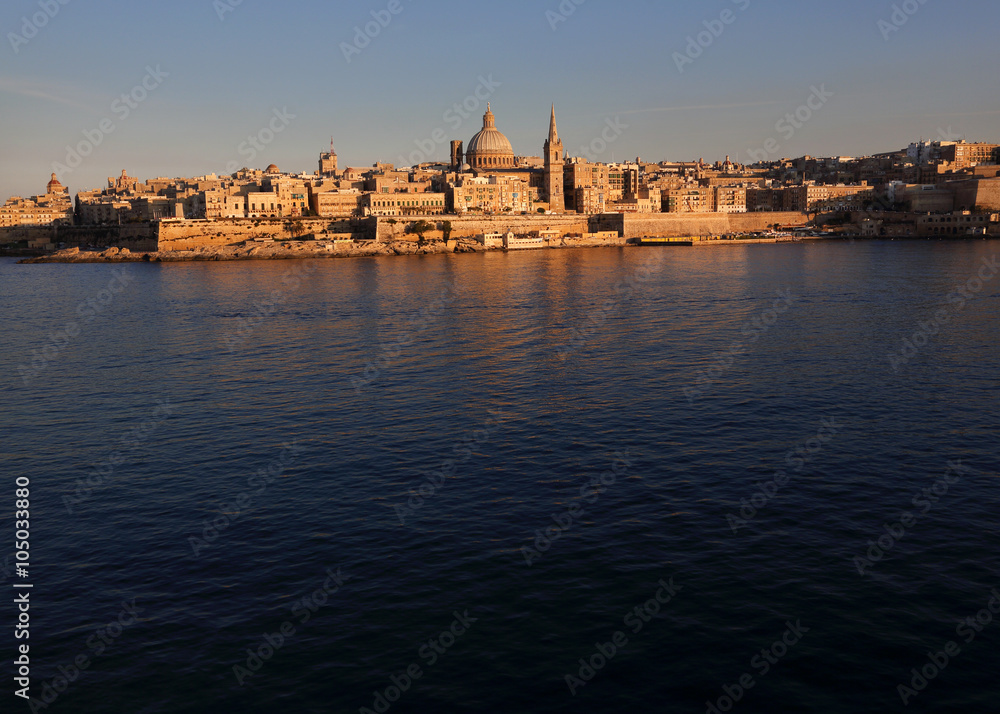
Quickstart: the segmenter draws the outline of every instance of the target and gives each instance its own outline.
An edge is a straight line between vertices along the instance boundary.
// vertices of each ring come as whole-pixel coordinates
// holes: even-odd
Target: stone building
[[[78,212],[81,224],[88,225],[118,224],[129,220],[131,216],[132,206],[131,202],[117,198],[113,196],[91,195],[81,193],[77,195]]]
[[[247,205],[246,197],[238,194],[234,195],[220,188],[207,190],[198,194],[199,204],[194,216],[209,219],[232,218],[245,218]]]
[[[308,188],[306,180],[287,177],[272,176],[265,179],[261,184],[263,193],[274,193],[277,197],[276,205],[277,217],[299,217],[307,214],[308,204]]]
[[[364,195],[359,191],[351,189],[347,190],[330,191],[311,194],[311,208],[319,217],[351,217],[361,215]]]
[[[138,179],[127,176],[127,170],[123,169],[121,173],[120,177],[108,177],[108,192],[118,194],[136,193],[139,189],[139,184]]]
[[[609,197],[611,201],[621,201],[625,199],[635,199],[640,187],[640,169],[639,164],[625,163],[608,164],[608,177]]]
[[[325,152],[320,154],[319,165],[319,175],[325,178],[336,178],[338,171],[338,158],[334,148],[333,139],[331,138],[330,152]]]
[[[967,143],[963,141],[942,146],[940,156],[942,161],[952,164],[955,170],[960,170],[981,164],[994,163],[996,160],[995,155],[1000,145],[983,143]]]
[[[715,211],[719,213],[745,213],[748,211],[747,204],[747,188],[736,186],[715,186]]]
[[[30,225],[42,225],[59,224],[72,225],[74,221],[74,206],[67,189],[59,182],[54,172],[46,188],[46,194],[25,199],[18,197],[11,197],[0,209],[0,227],[14,227]]]
[[[254,191],[246,194],[247,206],[247,217],[252,218],[279,217],[279,195],[275,192],[266,192]]]
[[[639,189],[634,193],[611,203],[602,212],[643,213],[658,213],[662,211],[662,190],[655,187],[644,187]]]
[[[436,215],[445,213],[447,206],[447,195],[442,193],[423,193],[380,194],[372,193],[364,194],[362,201],[362,209],[365,215],[376,216]]]
[[[706,187],[689,186],[667,191],[662,194],[662,201],[664,212],[677,213],[709,213],[715,211],[715,189]]]
[[[465,177],[451,189],[451,198],[450,205],[457,214],[461,215],[470,212],[480,212],[489,214],[530,212],[533,204],[530,187],[524,180],[508,176],[493,175],[486,177]]]
[[[605,164],[592,163],[583,158],[572,158],[565,162],[563,168],[563,181],[565,201],[564,210],[582,213],[603,212],[605,204],[615,199],[610,184],[610,167]],[[619,189],[618,200],[622,197]],[[619,185],[621,181],[619,173]]]
[[[785,202],[784,207],[786,211],[814,211],[819,212],[860,210],[875,197],[874,191],[872,186],[865,184],[848,186],[834,185],[810,185],[798,187],[790,187],[785,190]]]

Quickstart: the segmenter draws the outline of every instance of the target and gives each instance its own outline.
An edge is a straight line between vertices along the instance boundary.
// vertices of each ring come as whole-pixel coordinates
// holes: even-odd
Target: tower
[[[463,147],[463,141],[451,141],[451,170],[456,172],[461,171],[464,156]]]
[[[330,153],[321,153],[319,163],[319,171],[321,176],[326,177],[335,177],[338,170],[338,158],[335,152],[333,138],[331,137]]]
[[[563,176],[564,162],[565,157],[562,142],[558,136],[555,114],[553,103],[548,138],[544,145],[544,156],[545,188],[551,211],[558,213],[565,213],[564,180]]]

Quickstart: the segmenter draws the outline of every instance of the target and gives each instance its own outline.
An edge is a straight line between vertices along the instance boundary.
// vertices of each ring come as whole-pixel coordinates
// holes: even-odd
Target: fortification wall
[[[584,234],[590,232],[587,215],[566,214],[565,215],[503,216],[431,216],[423,219],[436,228],[424,234],[427,239],[436,239],[442,236],[441,227],[444,221],[450,221],[452,225],[451,239],[470,238],[485,233],[505,233],[512,231],[516,234],[524,234],[534,231],[556,230],[563,234]],[[419,220],[419,217],[396,218],[397,224],[389,224],[387,218],[378,218],[377,236],[379,241],[386,241],[413,238],[412,234],[405,233],[408,227]]]
[[[113,246],[124,247],[140,252],[157,250],[157,228],[155,224],[140,223],[106,226],[31,226],[0,229],[0,244],[15,243],[26,243],[30,248],[53,249],[61,244],[67,247],[81,247],[92,246],[102,248]]]
[[[783,226],[801,226],[808,222],[807,214],[796,212],[728,214],[720,213],[682,214],[605,214],[592,217],[592,226],[604,230],[618,230],[625,238],[654,237],[691,237],[743,232],[765,231],[777,223]]]
[[[234,245],[260,238],[270,238],[277,241],[294,240],[311,235],[321,240],[325,239],[352,238],[358,240],[372,240],[374,224],[369,220],[334,219],[324,218],[302,218],[301,223],[301,234],[290,230],[292,224],[288,219],[270,220],[238,219],[177,221],[164,221],[159,223],[159,240],[158,249],[162,251],[221,247]]]
[[[443,238],[442,223],[447,220],[452,224],[451,239],[471,238],[484,233],[505,233],[526,234],[536,231],[556,231],[561,235],[616,231],[625,238],[649,236],[701,236],[765,230],[777,223],[784,225],[804,225],[808,219],[803,213],[754,213],[750,214],[610,214],[591,216],[578,214],[509,216],[438,216],[397,218],[394,224],[387,218],[348,219],[304,218],[294,222],[301,225],[301,232],[292,231],[293,222],[288,219],[267,220],[241,219],[166,221],[116,226],[55,227],[50,226],[0,229],[0,243],[24,243],[42,248],[63,244],[68,247],[126,247],[134,252],[184,250],[230,246],[259,238],[287,241],[312,235],[321,240],[350,239],[365,241],[415,240],[416,236],[405,231],[416,222],[424,219],[435,228],[424,235],[429,239]]]

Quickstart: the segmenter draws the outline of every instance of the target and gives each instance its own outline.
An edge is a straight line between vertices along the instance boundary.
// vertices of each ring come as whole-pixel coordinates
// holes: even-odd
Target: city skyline
[[[0,192],[6,196],[32,194],[68,154],[66,147],[93,140],[93,153],[58,178],[73,191],[99,187],[124,167],[137,176],[192,176],[277,164],[285,171],[314,171],[316,153],[334,135],[341,166],[369,166],[378,161],[397,164],[414,156],[447,162],[450,139],[467,141],[477,130],[487,100],[518,155],[539,156],[550,105],[555,102],[566,154],[601,161],[645,160],[754,162],[752,151],[771,160],[808,154],[858,156],[897,150],[918,139],[995,140],[1000,134],[1000,107],[988,91],[992,61],[1000,52],[988,42],[990,22],[944,22],[966,10],[981,18],[998,12],[986,2],[841,4],[836,7],[796,8],[796,15],[749,0],[719,1],[696,7],[648,10],[589,2],[509,3],[502,14],[443,1],[428,9],[402,0],[334,10],[309,1],[295,5],[301,12],[244,2],[182,2],[169,10],[108,3],[98,11],[71,2],[15,2],[0,13],[9,58],[0,76],[8,127]],[[810,102],[809,120],[798,127],[781,119]],[[958,48],[973,45],[982,61],[970,70]],[[608,121],[627,127],[610,142],[599,141]],[[253,149],[249,137],[270,138]],[[301,23],[303,13],[317,22]]]

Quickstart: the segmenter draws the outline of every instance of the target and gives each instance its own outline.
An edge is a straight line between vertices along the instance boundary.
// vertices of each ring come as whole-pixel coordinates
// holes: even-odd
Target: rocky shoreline
[[[226,246],[150,252],[131,251],[127,248],[86,249],[70,248],[19,261],[24,264],[47,263],[74,263],[171,262],[313,259],[416,255],[431,255],[453,253],[477,253],[503,251],[502,248],[487,248],[474,239],[461,239],[452,241],[427,241],[421,245],[415,241],[404,240],[387,242],[367,241],[332,245],[313,241],[283,241],[271,243],[249,242]],[[546,242],[546,248],[600,247],[624,246],[624,239],[612,240],[560,239]]]

